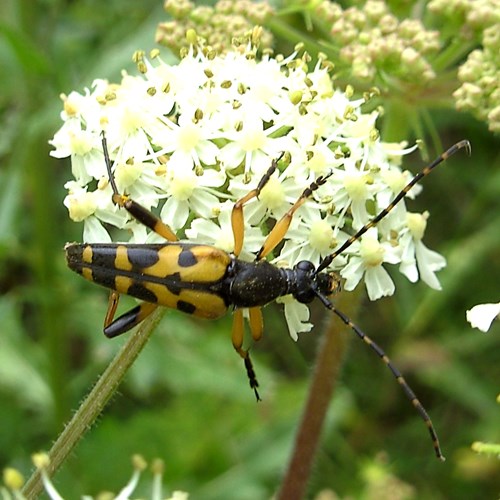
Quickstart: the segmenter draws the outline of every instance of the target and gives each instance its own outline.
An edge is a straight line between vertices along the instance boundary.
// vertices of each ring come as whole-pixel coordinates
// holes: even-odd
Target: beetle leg
[[[244,236],[244,229],[243,206],[252,199],[259,196],[262,190],[269,180],[277,168],[277,162],[279,160],[273,160],[271,165],[259,182],[256,188],[252,190],[236,202],[233,208],[231,216],[231,222],[234,239],[234,255],[238,257],[240,254],[243,246]]]
[[[140,223],[144,225],[164,238],[168,241],[178,241],[177,237],[170,227],[166,224],[157,216],[147,209],[127,196],[119,193],[114,177],[111,170],[111,162],[107,145],[107,141],[103,130],[102,135],[102,143],[105,161],[110,183],[112,187],[113,191],[112,201],[118,206],[125,209]]]
[[[142,302],[142,303],[122,315],[115,320],[109,316],[110,311],[108,308],[108,314],[106,315],[106,319],[112,322],[105,324],[104,333],[109,339],[120,335],[128,331],[140,323],[156,309],[158,305],[147,302]]]
[[[249,319],[250,329],[252,336],[253,340],[257,342],[262,338],[263,332],[263,322],[262,311],[260,307],[253,307],[249,309]]]
[[[257,401],[261,400],[260,396],[257,389],[259,384],[258,383],[254,369],[250,358],[249,351],[242,348],[244,335],[244,321],[242,309],[236,309],[233,316],[232,339],[233,346],[244,362],[250,386],[254,391]],[[252,308],[251,310],[259,308]]]
[[[152,212],[130,198],[128,196],[117,193],[115,193],[112,198],[113,202],[117,205],[127,210],[136,220],[164,238],[168,241],[178,241],[177,237],[170,227],[166,224],[156,215]]]
[[[236,309],[233,316],[232,335],[232,339],[233,347],[244,360],[247,352],[242,349],[244,334],[244,322],[243,313],[242,309]]]
[[[118,306],[120,295],[116,290],[111,290],[109,295],[108,304],[108,308],[105,316],[104,323],[104,329],[108,327],[112,323]]]
[[[267,236],[262,246],[257,255],[256,260],[260,260],[264,258],[282,241],[286,234],[295,213],[318,188],[325,183],[332,173],[319,177],[308,186],[297,200],[276,224]]]

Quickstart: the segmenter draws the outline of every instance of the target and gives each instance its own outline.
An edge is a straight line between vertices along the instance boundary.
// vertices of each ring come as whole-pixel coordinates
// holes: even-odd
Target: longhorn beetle
[[[173,231],[153,213],[119,191],[113,175],[106,139],[103,131],[102,144],[107,171],[113,192],[112,200],[117,206],[125,209],[138,221],[167,240],[164,244],[122,244],[118,243],[90,244],[70,243],[65,248],[68,266],[85,278],[111,290],[104,326],[104,334],[111,339],[129,330],[141,322],[159,306],[173,308],[202,318],[213,319],[223,316],[230,307],[234,309],[232,340],[234,348],[244,361],[250,385],[259,401],[258,384],[248,351],[243,348],[244,322],[243,310],[248,308],[250,329],[253,341],[258,341],[263,335],[263,323],[261,307],[283,296],[291,294],[299,303],[310,303],[316,298],[328,309],[338,316],[347,326],[379,356],[392,373],[428,428],[436,456],[444,461],[438,438],[430,418],[416,395],[382,349],[364,333],[343,313],[336,308],[329,297],[340,291],[340,278],[327,270],[332,261],[387,215],[405,196],[411,188],[437,166],[463,147],[470,153],[470,143],[465,139],[452,146],[414,176],[389,205],[329,255],[323,258],[318,267],[308,261],[300,261],[292,268],[280,268],[264,260],[284,238],[295,213],[333,173],[320,176],[305,189],[297,200],[270,231],[252,263],[239,259],[244,240],[243,206],[253,198],[257,198],[277,168],[277,159],[273,162],[256,187],[234,204],[231,219],[234,241],[234,253],[228,253],[212,246],[179,241]],[[142,300],[139,305],[114,320],[120,294],[127,294]]]

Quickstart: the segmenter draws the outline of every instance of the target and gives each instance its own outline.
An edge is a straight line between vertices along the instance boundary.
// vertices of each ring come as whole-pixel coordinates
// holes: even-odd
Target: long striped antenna
[[[431,420],[426,410],[416,395],[397,368],[392,362],[381,347],[369,337],[343,313],[337,309],[329,299],[316,290],[316,295],[325,306],[335,314],[366,344],[378,355],[389,369],[403,390],[405,394],[424,422],[429,432],[436,456],[442,461],[446,460],[441,450],[438,437]]]
[[[391,203],[377,215],[348,239],[336,250],[331,254],[325,257],[320,263],[315,272],[315,276],[329,266],[335,258],[341,254],[363,235],[367,231],[374,226],[390,213],[393,208],[403,199],[413,186],[426,176],[436,167],[458,151],[465,148],[469,155],[471,151],[471,146],[469,140],[462,140],[452,146],[439,156],[431,163],[423,168],[420,172],[416,174],[408,184],[399,192]]]
[[[102,144],[105,163],[108,175],[109,181],[113,190],[114,195],[120,195],[113,175],[111,169],[111,161],[109,155],[106,136],[103,130],[101,136],[102,140]]]

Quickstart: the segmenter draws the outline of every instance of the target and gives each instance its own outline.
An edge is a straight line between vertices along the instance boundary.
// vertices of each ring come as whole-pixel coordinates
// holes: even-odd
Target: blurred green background
[[[395,271],[396,296],[370,304],[363,294],[344,294],[342,302],[356,311],[353,321],[381,344],[404,374],[432,416],[447,462],[435,460],[425,427],[379,359],[357,339],[351,343],[336,396],[332,402],[310,486],[310,498],[329,488],[342,498],[498,498],[500,469],[498,459],[479,456],[470,451],[472,441],[500,441],[500,406],[494,402],[500,388],[499,324],[486,335],[468,327],[464,312],[477,303],[499,301],[500,251],[500,195],[499,142],[483,124],[464,114],[440,110],[433,115],[444,147],[466,137],[472,144],[472,158],[460,153],[425,181],[422,195],[408,205],[412,211],[431,210],[425,243],[448,257],[448,267],[438,274],[444,289],[438,293],[421,284],[413,285]],[[165,19],[160,0],[4,1],[0,7],[0,120],[0,467],[15,466],[27,476],[31,468],[30,453],[48,448],[125,339],[108,340],[101,334],[108,293],[75,276],[64,266],[64,242],[81,240],[82,227],[70,221],[63,203],[64,184],[71,177],[69,161],[50,158],[48,141],[60,126],[61,92],[80,91],[98,77],[118,81],[122,67],[133,71],[132,51],[153,48],[156,23]],[[166,460],[165,490],[183,489],[194,499],[264,499],[272,496],[285,469],[306,394],[322,324],[295,343],[289,338],[279,305],[265,309],[266,336],[252,351],[264,401],[256,405],[239,358],[234,354],[230,339],[230,317],[216,322],[199,321],[170,310],[100,419],[54,479],[59,491],[67,498],[122,488],[131,473],[130,456],[137,453]],[[415,153],[405,164],[414,171],[424,162]],[[138,494],[148,496],[150,475],[145,473]],[[439,152],[428,143],[433,156]],[[123,298],[124,307],[134,301]]]

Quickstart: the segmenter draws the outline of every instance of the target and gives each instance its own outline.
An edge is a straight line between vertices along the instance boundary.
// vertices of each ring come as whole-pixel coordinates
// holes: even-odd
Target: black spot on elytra
[[[178,300],[176,305],[177,309],[185,313],[189,314],[193,314],[196,310],[196,306],[188,302],[182,300]]]
[[[103,246],[97,245],[89,245],[92,249],[92,263],[94,268],[96,267],[106,269],[111,269],[115,267],[116,253],[116,246],[114,245]]]
[[[112,268],[106,268],[90,266],[92,273],[92,281],[108,288],[115,289],[115,285],[116,271]]]
[[[127,294],[145,301],[152,303],[157,303],[158,299],[155,294],[140,283],[135,282],[127,289]]]
[[[127,255],[130,262],[134,268],[142,269],[147,268],[157,263],[159,259],[158,249],[154,247],[149,248],[142,246],[144,247],[127,247]]]
[[[179,255],[178,258],[178,265],[181,267],[190,267],[196,264],[197,262],[196,256],[195,256],[191,250],[187,249],[183,249]]]

